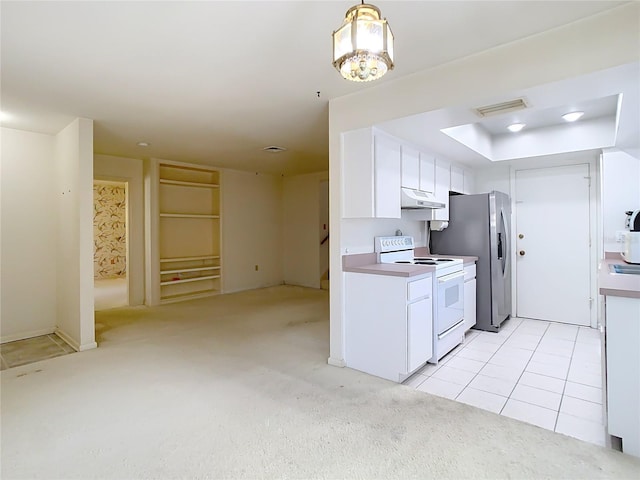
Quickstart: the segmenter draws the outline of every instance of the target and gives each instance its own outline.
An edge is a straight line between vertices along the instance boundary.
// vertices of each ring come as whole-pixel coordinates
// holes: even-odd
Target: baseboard
[[[98,347],[97,342],[94,341],[94,342],[89,343],[81,345],[80,344],[79,351],[84,351],[94,349]]]
[[[77,351],[81,351],[80,346],[74,339],[58,327],[56,327],[55,332],[55,334],[59,337],[75,350]]]
[[[26,339],[39,336],[51,334],[55,332],[55,328],[49,328],[41,329],[32,331],[19,333],[0,337],[0,344]]]
[[[331,357],[329,357],[327,361],[328,364],[337,367],[345,367],[346,365],[343,359],[335,359]]]
[[[56,326],[55,334],[63,340],[70,346],[75,350],[79,352],[93,349],[98,347],[96,341],[89,343],[83,344],[79,344],[69,335],[62,330]]]

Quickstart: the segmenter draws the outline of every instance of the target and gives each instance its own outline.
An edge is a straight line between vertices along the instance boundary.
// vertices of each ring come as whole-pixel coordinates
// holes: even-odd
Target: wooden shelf
[[[164,179],[160,179],[160,184],[168,185],[181,186],[189,187],[208,188],[219,188],[218,184],[203,183],[197,182],[193,182],[176,180]]]
[[[164,281],[159,283],[162,286],[180,284],[185,283],[189,283],[199,281],[214,279],[220,278],[220,275],[210,275],[208,276],[204,276],[184,279]]]
[[[211,219],[219,219],[221,215],[198,214],[193,214],[171,213],[161,213],[160,216],[162,218],[188,218]]]
[[[196,291],[188,293],[183,294],[169,295],[162,297],[160,303],[163,304],[179,302],[181,301],[202,298],[219,295],[221,293],[217,290],[204,290],[200,291]]]
[[[206,256],[197,256],[183,257],[161,258],[160,261],[161,263],[178,262],[201,261],[199,260],[211,260],[220,259],[220,256],[216,255],[208,255]]]
[[[222,267],[218,266],[208,266],[208,267],[186,268],[183,269],[167,270],[159,272],[163,275],[166,274],[181,273],[194,272],[212,270],[218,270]]]
[[[159,160],[157,164],[157,178],[158,198],[156,214],[160,220],[158,224],[159,274],[154,284],[159,286],[158,291],[154,292],[161,304],[220,294],[222,288],[220,246],[221,226],[220,171],[206,166]]]

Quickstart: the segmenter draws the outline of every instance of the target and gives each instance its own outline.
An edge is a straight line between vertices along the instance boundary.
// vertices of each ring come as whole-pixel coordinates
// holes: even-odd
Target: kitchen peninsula
[[[605,371],[607,434],[621,438],[623,452],[640,457],[640,275],[612,273],[611,265],[626,265],[618,253],[607,253],[599,268],[598,285],[600,294],[604,296],[605,309],[603,324],[604,328],[603,345]]]

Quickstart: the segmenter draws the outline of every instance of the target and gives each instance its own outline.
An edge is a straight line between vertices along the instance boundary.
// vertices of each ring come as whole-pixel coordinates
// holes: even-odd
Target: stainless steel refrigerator
[[[442,231],[432,231],[431,236],[431,252],[435,254],[470,256],[477,256],[476,273],[477,286],[476,303],[476,324],[474,328],[487,331],[498,331],[501,323],[512,315],[511,288],[510,243],[510,227],[511,209],[509,195],[494,191],[489,193],[470,195],[452,195],[449,199],[449,226]]]

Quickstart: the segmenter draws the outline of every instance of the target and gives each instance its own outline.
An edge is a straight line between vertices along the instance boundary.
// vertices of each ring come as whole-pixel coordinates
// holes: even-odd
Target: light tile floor
[[[12,342],[5,343],[0,345],[0,356],[1,370],[28,364],[43,360],[73,353],[76,351],[55,334],[50,334]]]
[[[446,356],[436,365],[429,364],[405,381],[405,385],[411,386],[421,391],[448,398],[523,421],[586,441],[601,445],[605,444],[602,398],[602,380],[599,331],[590,328],[536,320],[513,318],[505,322],[498,333],[483,332],[472,330],[467,333],[465,342]]]

